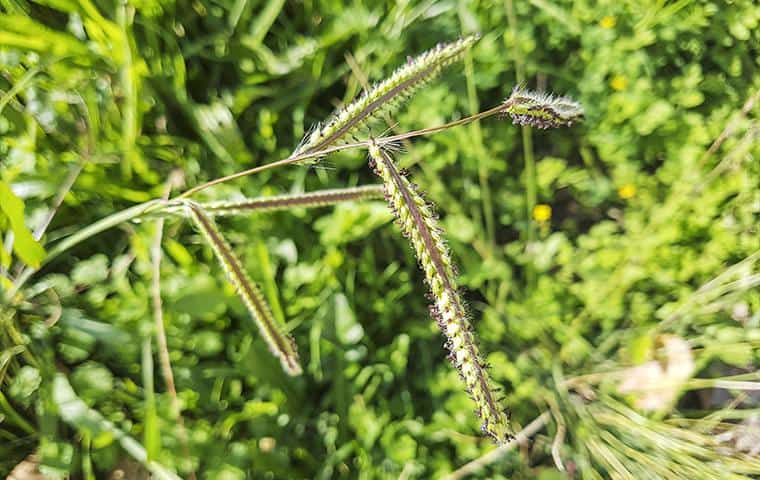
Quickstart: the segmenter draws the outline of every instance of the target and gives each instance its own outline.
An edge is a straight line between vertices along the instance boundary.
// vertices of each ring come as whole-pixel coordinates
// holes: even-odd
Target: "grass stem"
[[[551,413],[547,411],[541,414],[515,435],[513,439],[482,456],[468,463],[441,479],[443,480],[459,480],[468,476],[479,472],[487,466],[497,462],[507,453],[519,445],[523,444],[531,437],[537,433],[547,424],[551,417]]]
[[[535,225],[532,218],[533,210],[537,201],[537,183],[535,163],[532,141],[532,134],[531,127],[523,125],[521,129],[523,149],[526,203],[526,225],[525,234],[526,244],[529,248],[535,240]],[[512,51],[515,67],[516,80],[518,85],[522,85],[525,81],[524,60],[518,40],[517,22],[513,0],[505,0],[505,6],[509,28],[512,33],[513,45]],[[530,259],[526,265],[526,283],[531,290],[535,285],[535,271],[533,267],[533,263]]]

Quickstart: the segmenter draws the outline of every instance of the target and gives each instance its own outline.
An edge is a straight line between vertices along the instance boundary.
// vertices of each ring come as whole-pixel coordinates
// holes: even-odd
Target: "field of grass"
[[[528,0],[469,1],[207,0],[0,0],[0,478],[321,479],[740,479],[760,476],[760,7],[755,0]],[[329,140],[331,112],[356,120],[384,92],[377,111],[338,141]],[[530,109],[515,87],[569,97],[534,98]],[[469,37],[452,58],[439,59],[453,43]],[[518,124],[520,119],[536,124],[571,123],[546,130]],[[398,83],[415,68],[414,91]],[[574,100],[583,108],[583,119],[567,116]]]

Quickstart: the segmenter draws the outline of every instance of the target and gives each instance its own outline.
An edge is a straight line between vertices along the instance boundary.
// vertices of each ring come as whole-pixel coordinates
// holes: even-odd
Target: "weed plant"
[[[30,468],[54,477],[100,478],[114,472],[163,478],[459,478],[477,473],[489,478],[746,478],[760,474],[756,445],[760,243],[757,233],[757,75],[725,82],[726,104],[700,117],[688,110],[705,100],[693,64],[674,80],[676,107],[649,94],[652,83],[631,84],[633,68],[650,69],[644,47],[653,35],[687,35],[684,25],[715,14],[708,3],[686,7],[654,5],[634,13],[627,42],[608,38],[622,14],[602,15],[586,48],[600,57],[583,59],[602,77],[604,52],[626,57],[625,66],[609,78],[611,94],[593,77],[558,83],[577,93],[590,113],[572,98],[526,88],[524,68],[570,76],[523,52],[525,7],[506,1],[503,24],[509,25],[517,80],[507,98],[480,112],[475,76],[493,88],[505,62],[493,33],[441,43],[410,59],[383,80],[369,86],[361,69],[369,52],[360,50],[342,66],[323,72],[315,89],[353,72],[342,107],[306,131],[293,127],[301,142],[279,147],[281,125],[304,124],[305,111],[296,109],[289,120],[277,119],[283,104],[313,93],[307,90],[282,98],[291,74],[316,50],[315,72],[331,53],[331,36],[275,54],[262,42],[285,6],[273,1],[255,16],[249,8],[193,3],[201,19],[225,11],[225,35],[177,46],[190,20],[175,10],[172,36],[150,26],[167,5],[5,2],[0,20],[0,53],[4,67],[0,194],[1,255],[0,434],[4,470]],[[253,74],[230,100],[214,91],[190,99],[186,86],[201,79],[189,58],[233,58],[235,48],[245,49],[256,62],[238,67],[268,73],[272,85]],[[536,28],[560,25],[547,39],[548,50],[587,29],[577,20],[597,14],[583,2],[572,8],[539,2]],[[449,97],[431,81],[464,59],[468,114],[447,122],[429,104]],[[738,14],[716,36],[730,30],[736,43],[727,71],[743,70],[758,51],[750,21]],[[494,179],[516,164],[488,160],[511,149],[517,138],[506,119],[521,127],[524,161],[511,183],[497,187]],[[86,225],[74,216],[101,196],[133,203]],[[232,114],[255,125],[256,151],[278,160],[243,169],[253,158]],[[374,21],[359,7],[334,25],[336,38]],[[421,319],[425,293],[446,349]],[[404,21],[434,10],[411,8],[383,29],[412,27]],[[409,245],[402,250],[384,225],[392,216]],[[291,175],[298,187],[286,193],[273,187],[277,175]],[[551,149],[535,162],[531,127]],[[385,62],[400,55],[375,45],[373,53]],[[461,162],[463,176],[449,179],[441,172]],[[463,5],[457,14],[460,27],[473,23]],[[650,163],[634,169],[631,152],[639,152]],[[191,130],[199,142],[175,135],[179,128]],[[381,182],[361,184],[366,171],[372,171]],[[271,100],[263,110],[247,108],[263,97]],[[487,441],[475,434],[474,408]],[[409,128],[408,116],[425,120],[421,128]],[[211,85],[229,83],[221,68]],[[245,177],[247,195],[230,185]],[[236,30],[240,21],[251,23],[245,36]],[[580,166],[567,160],[575,144]],[[167,162],[159,175],[150,158]],[[234,322],[250,317],[254,330]],[[692,55],[704,52],[689,38]],[[707,90],[721,78],[707,75]],[[549,191],[572,198],[549,200]],[[212,161],[184,161],[207,154]],[[347,179],[340,188],[326,179]],[[446,355],[454,368],[439,365]]]

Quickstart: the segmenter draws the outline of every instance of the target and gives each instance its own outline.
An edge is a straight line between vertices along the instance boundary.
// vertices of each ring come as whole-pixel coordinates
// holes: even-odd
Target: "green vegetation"
[[[56,478],[107,478],[119,469],[129,478],[243,479],[248,478],[541,478],[749,478],[760,475],[757,434],[760,348],[760,11],[753,1],[612,2],[540,0],[393,2],[229,2],[0,0],[0,477],[23,466]],[[568,95],[583,106],[583,122],[574,100],[531,93],[526,88]]]

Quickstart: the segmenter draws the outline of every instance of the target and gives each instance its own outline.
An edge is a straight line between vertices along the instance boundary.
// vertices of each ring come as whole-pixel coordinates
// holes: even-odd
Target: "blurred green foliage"
[[[319,1],[196,1],[0,0],[0,231],[0,285],[7,293],[24,266],[36,267],[52,244],[109,214],[162,195],[170,172],[181,170],[186,187],[288,156],[309,127],[362,90],[363,77],[378,81],[411,54],[476,30],[484,35],[465,62],[416,95],[391,121],[400,132],[439,124],[497,104],[513,89],[519,64],[530,86],[573,95],[586,109],[586,123],[569,129],[531,133],[536,176],[525,174],[524,136],[510,123],[493,119],[410,142],[398,159],[439,207],[484,352],[518,426],[549,410],[553,417],[529,448],[514,450],[480,471],[483,478],[606,478],[616,471],[615,457],[635,471],[676,478],[645,466],[716,461],[718,436],[734,432],[719,452],[746,476],[760,473],[738,440],[742,421],[758,414],[758,398],[714,382],[757,380],[760,337],[760,176],[757,93],[760,86],[760,10],[752,0],[606,1],[535,0],[514,3],[516,30],[506,18],[511,2],[436,0],[394,3]],[[474,407],[445,356],[440,334],[429,317],[421,273],[383,202],[253,215],[219,223],[297,342],[306,372],[299,378],[284,377],[197,231],[182,221],[167,222],[161,270],[166,329],[184,427],[174,418],[163,378],[152,362],[158,356],[150,300],[150,248],[156,222],[130,223],[100,234],[53,260],[0,308],[0,475],[35,451],[42,471],[59,477],[101,478],[135,460],[159,478],[197,474],[198,478],[437,478],[484,454],[494,447],[478,434]],[[316,166],[276,169],[204,191],[199,198],[224,199],[374,183],[363,151],[335,153]],[[674,361],[662,348],[672,336],[686,340],[693,368],[672,384],[672,397],[653,412],[632,413],[646,394],[620,391],[620,377],[640,375],[635,366]],[[663,428],[667,439],[688,431],[705,440],[705,451],[654,442],[647,432]],[[61,194],[62,202],[39,244],[32,238]],[[525,192],[534,187],[539,210]]]

